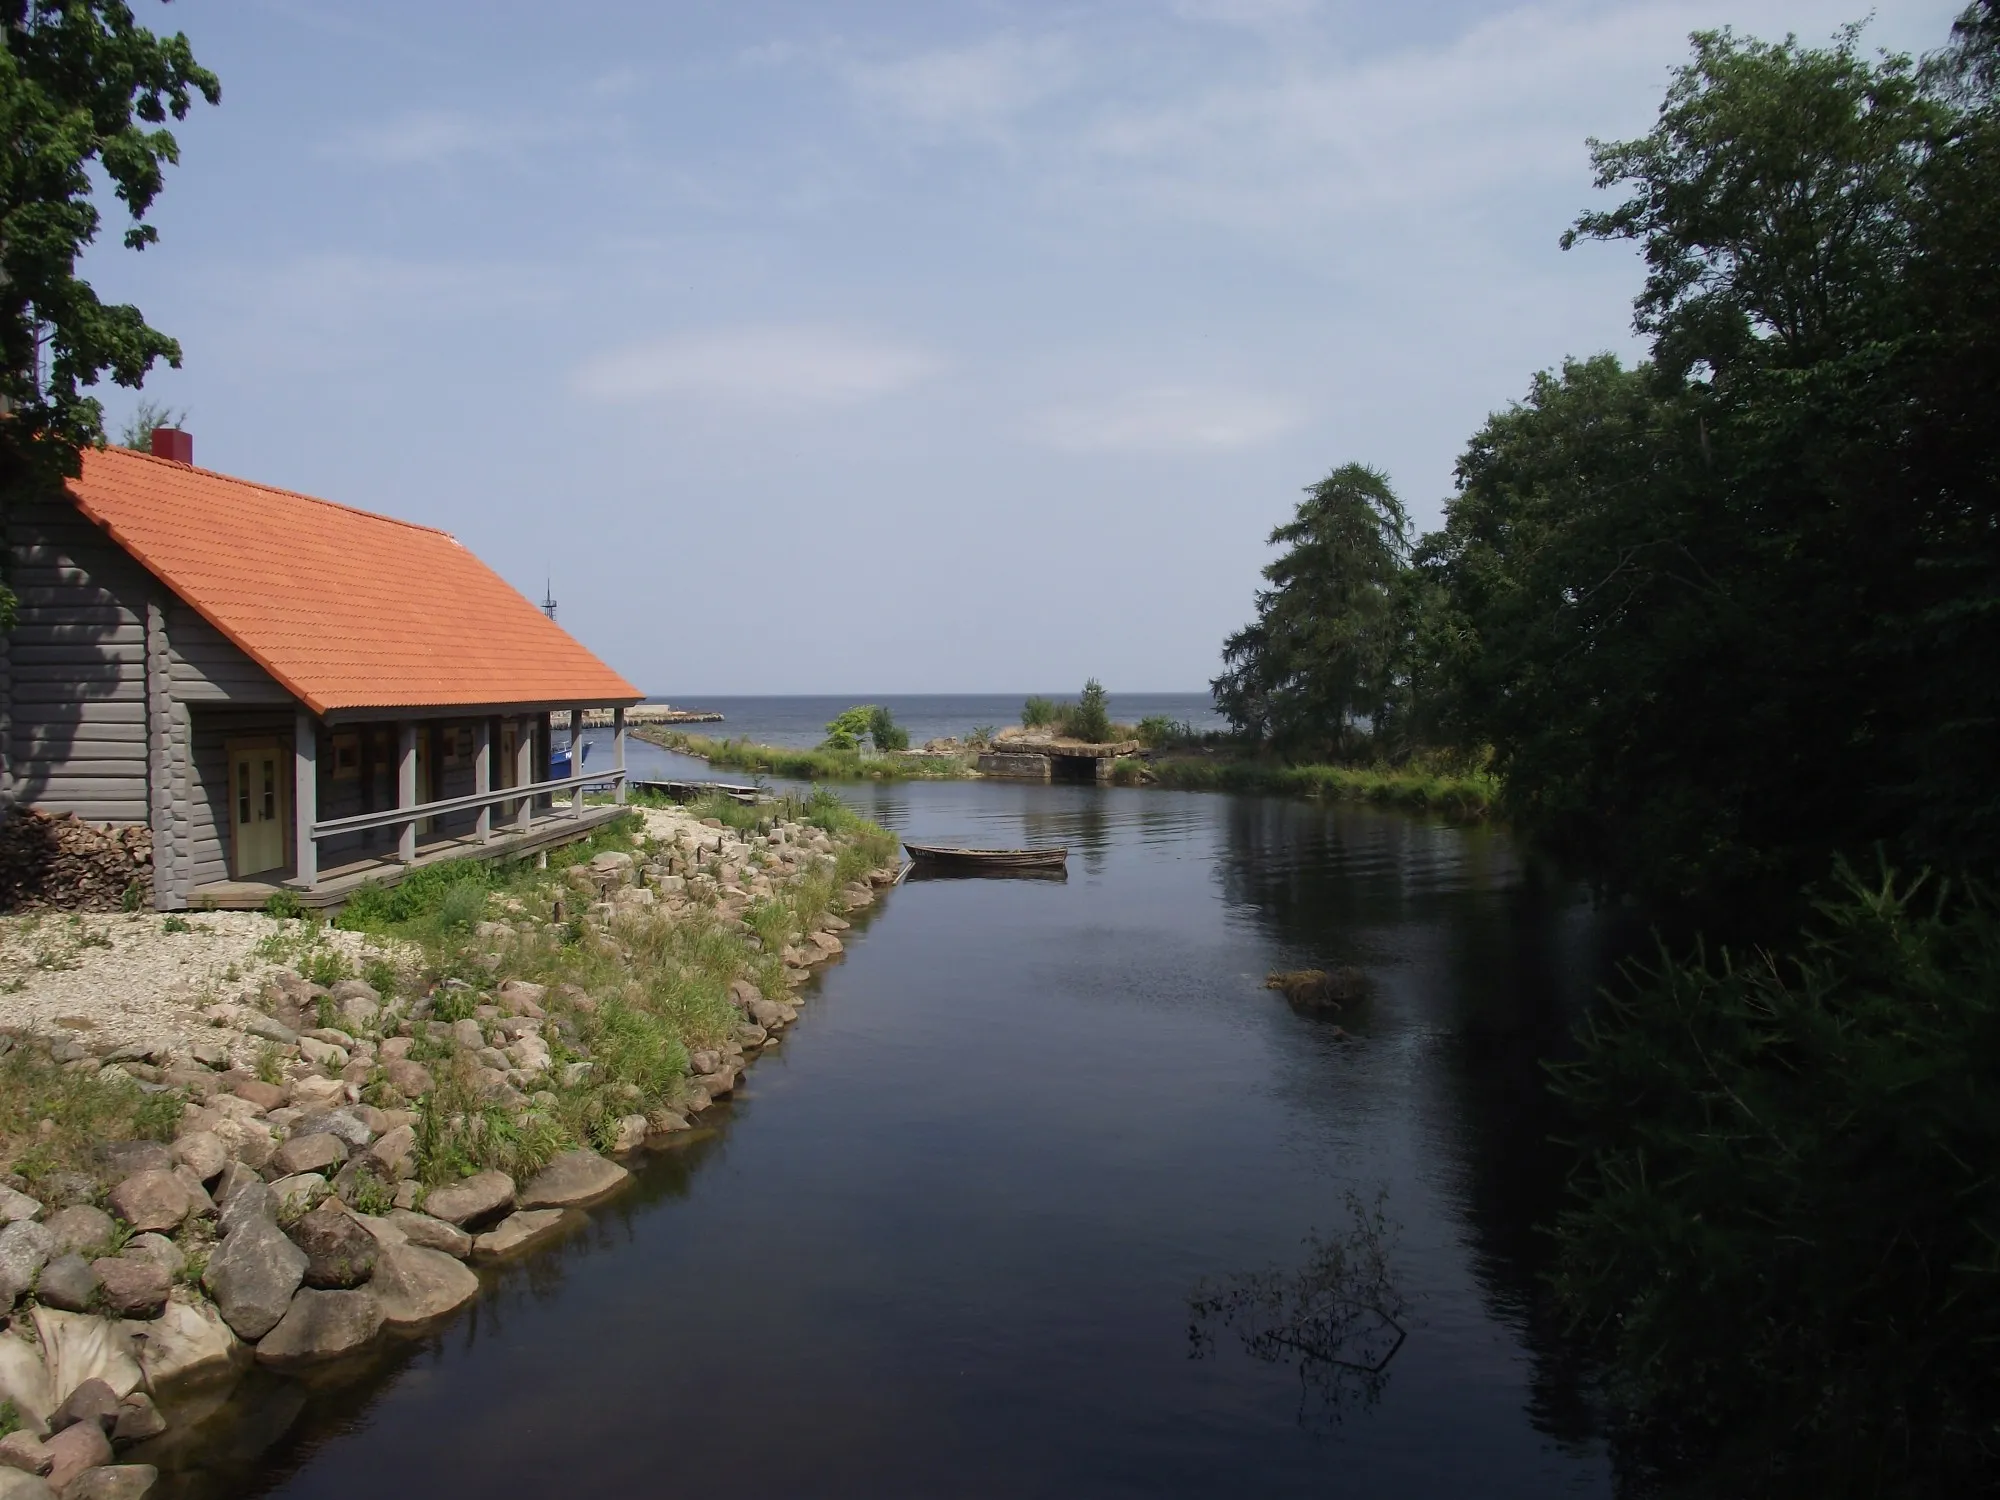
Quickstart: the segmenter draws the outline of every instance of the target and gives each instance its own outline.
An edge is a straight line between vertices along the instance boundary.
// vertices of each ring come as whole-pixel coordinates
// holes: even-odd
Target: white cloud
[[[1268,393],[1223,388],[1163,385],[1051,407],[1037,414],[1030,422],[1031,435],[1049,446],[1075,452],[1180,453],[1232,450],[1261,444],[1296,426],[1301,415],[1294,402]]]
[[[879,109],[927,128],[987,135],[999,133],[1020,115],[1067,86],[1076,69],[1069,42],[1056,34],[1026,39],[1008,31],[960,48],[932,50],[885,62],[849,62],[844,69],[850,86],[865,100]]]
[[[456,110],[419,110],[352,127],[337,134],[320,149],[323,157],[370,166],[440,168],[466,161],[513,157],[525,148],[553,144],[572,144],[606,133],[602,127],[580,119],[530,118],[492,118]],[[620,70],[594,82],[588,91],[598,98],[612,98],[617,91],[636,87],[640,78],[629,70]]]
[[[619,403],[642,403],[678,398],[749,407],[845,407],[904,390],[941,367],[937,358],[916,346],[868,334],[812,325],[764,325],[683,333],[601,354],[586,361],[574,374],[572,388],[584,397]]]

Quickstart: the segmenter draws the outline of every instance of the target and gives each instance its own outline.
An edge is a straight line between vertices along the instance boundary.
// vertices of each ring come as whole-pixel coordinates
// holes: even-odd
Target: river
[[[910,880],[857,920],[845,956],[815,980],[802,1019],[695,1141],[647,1162],[632,1190],[571,1239],[491,1274],[482,1298],[441,1332],[388,1356],[370,1378],[317,1389],[259,1376],[233,1425],[188,1448],[167,1488],[181,1496],[642,1495],[725,1490],[736,1496],[1597,1496],[1614,1487],[1576,1375],[1535,1293],[1542,1246],[1533,1226],[1561,1197],[1541,1067],[1631,934],[1516,853],[1504,834],[1360,808],[1205,794],[970,782],[869,784],[844,791],[865,813],[914,838],[988,844],[1063,841],[1073,850],[1067,881]],[[1315,1274],[1372,1309],[1330,1354],[1373,1362],[1392,1340],[1378,1312],[1391,1307],[1405,1340],[1375,1376],[1245,1343],[1245,1321],[1195,1313],[1195,1300],[1256,1288],[1296,1296]],[[1334,1022],[1298,1016],[1262,980],[1271,969],[1359,964],[1375,993]],[[635,745],[634,769],[686,771],[687,762]],[[1357,1234],[1354,1203],[1383,1217],[1379,1234]],[[1382,1259],[1362,1286],[1350,1272],[1371,1251]]]

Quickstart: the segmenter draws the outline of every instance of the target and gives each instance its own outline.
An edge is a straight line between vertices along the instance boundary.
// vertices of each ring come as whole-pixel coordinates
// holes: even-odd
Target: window
[[[336,781],[358,780],[360,776],[361,737],[359,732],[336,733],[332,738],[332,779]]]

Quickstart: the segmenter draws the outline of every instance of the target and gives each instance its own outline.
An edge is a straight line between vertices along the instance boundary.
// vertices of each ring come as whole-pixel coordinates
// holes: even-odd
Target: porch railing
[[[469,811],[482,811],[508,803],[522,803],[513,820],[520,832],[530,828],[535,800],[569,795],[568,817],[582,816],[586,788],[594,790],[611,787],[617,797],[628,777],[626,768],[619,766],[606,770],[592,770],[571,776],[314,822],[306,833],[311,845],[311,859],[300,859],[301,885],[318,883],[318,845],[322,839],[388,828],[399,830],[399,849],[413,853],[416,825],[426,820]],[[483,841],[496,832],[487,816],[480,819],[473,833]]]

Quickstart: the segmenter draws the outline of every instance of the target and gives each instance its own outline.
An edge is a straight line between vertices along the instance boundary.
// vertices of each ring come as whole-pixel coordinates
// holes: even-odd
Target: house
[[[443,857],[521,855],[578,837],[617,811],[583,804],[583,776],[550,780],[551,710],[613,709],[614,765],[588,775],[624,801],[625,709],[643,696],[447,533],[194,467],[189,435],[162,429],[150,455],[119,449],[90,450],[64,493],[14,510],[7,539],[19,621],[0,641],[0,801],[95,822],[151,828],[156,907],[261,907],[281,885],[307,905],[334,906],[366,879],[393,882],[412,866]]]

